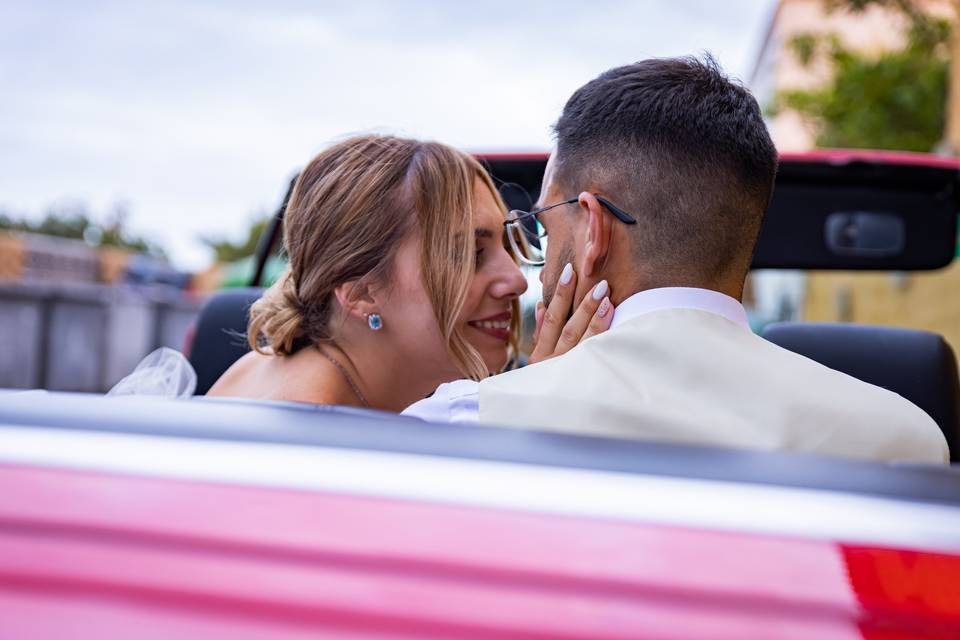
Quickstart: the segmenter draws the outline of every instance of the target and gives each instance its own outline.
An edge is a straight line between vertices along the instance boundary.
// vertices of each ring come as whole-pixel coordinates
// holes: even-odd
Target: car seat
[[[782,347],[861,380],[896,393],[909,400],[929,414],[943,431],[950,449],[952,462],[960,461],[960,387],[956,357],[951,347],[939,334],[919,330],[856,324],[783,322],[768,325],[761,334],[764,338]]]
[[[263,288],[237,288],[219,291],[206,302],[200,311],[195,330],[189,360],[197,375],[196,395],[204,395],[222,374],[237,360],[249,350],[246,335],[249,308],[262,294]]]

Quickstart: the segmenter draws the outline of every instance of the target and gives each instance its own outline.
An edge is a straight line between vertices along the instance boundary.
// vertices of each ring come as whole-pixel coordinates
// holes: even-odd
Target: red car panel
[[[4,637],[74,637],[81,628],[96,629],[95,637],[268,637],[647,638],[807,638],[954,637],[960,626],[960,557],[947,554],[840,545],[836,543],[400,500],[8,465],[0,467],[0,484],[19,489],[0,494],[0,629]]]

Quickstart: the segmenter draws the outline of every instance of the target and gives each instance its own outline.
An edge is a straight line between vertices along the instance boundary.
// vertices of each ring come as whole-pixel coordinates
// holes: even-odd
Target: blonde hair
[[[475,242],[473,220],[475,179],[480,178],[504,213],[505,207],[487,171],[471,156],[442,144],[387,136],[369,135],[347,139],[318,154],[302,171],[291,194],[284,218],[284,245],[291,264],[281,277],[251,308],[247,336],[252,349],[285,357],[306,344],[330,339],[329,324],[335,288],[346,282],[368,278],[387,282],[395,251],[402,238],[415,227],[419,231],[421,271],[425,288],[450,357],[463,376],[479,380],[489,374],[481,356],[464,337],[456,324],[474,274]],[[519,321],[518,305],[514,302],[514,325]]]

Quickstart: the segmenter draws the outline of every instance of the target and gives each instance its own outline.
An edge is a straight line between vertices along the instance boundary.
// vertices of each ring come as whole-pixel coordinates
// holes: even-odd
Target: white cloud
[[[275,207],[293,170],[330,141],[346,133],[373,129],[432,138],[471,149],[542,148],[549,146],[549,127],[572,90],[605,69],[646,57],[712,51],[733,75],[747,76],[773,0],[640,2],[386,2],[380,2],[274,3],[4,3],[0,8],[0,82],[5,88],[0,105],[0,207],[37,211],[56,199],[82,199],[103,210],[115,199],[130,203],[134,228],[168,244],[180,264],[193,268],[204,266],[209,255],[195,239],[200,233],[240,236],[253,211]]]

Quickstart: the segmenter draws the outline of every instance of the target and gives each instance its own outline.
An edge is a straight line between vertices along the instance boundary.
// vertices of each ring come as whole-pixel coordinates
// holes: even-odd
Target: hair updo
[[[284,246],[290,262],[288,268],[251,308],[248,335],[249,346],[261,353],[286,357],[305,345],[331,339],[329,327],[335,288],[346,282],[363,279],[388,281],[396,249],[408,232],[419,231],[423,283],[449,354],[463,375],[477,380],[489,374],[481,357],[458,330],[457,323],[474,271],[473,197],[475,180],[480,177],[502,210],[506,210],[487,172],[473,157],[445,145],[389,136],[368,135],[350,138],[323,151],[306,166],[297,179],[284,216]]]

